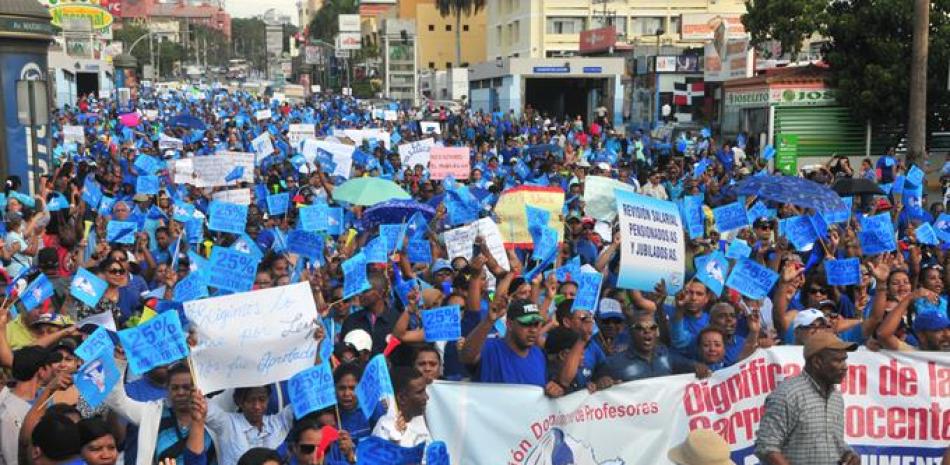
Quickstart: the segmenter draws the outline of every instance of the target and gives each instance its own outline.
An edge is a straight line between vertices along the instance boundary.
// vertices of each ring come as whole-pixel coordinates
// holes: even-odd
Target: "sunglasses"
[[[121,276],[124,272],[124,270],[120,268],[112,268],[107,270],[108,273],[117,276]]]
[[[310,455],[314,453],[316,449],[317,445],[313,444],[304,444],[302,443],[297,445],[299,449],[302,454]]]
[[[524,327],[533,328],[540,327],[542,323],[539,321],[533,321],[529,323],[526,323],[515,320],[520,326]]]
[[[650,332],[655,331],[658,329],[658,325],[654,324],[652,325],[647,326],[641,325],[635,325],[631,326],[631,329],[642,332]]]
[[[829,294],[827,290],[823,288],[819,288],[815,287],[817,288],[810,288],[808,291],[809,294],[819,294],[817,293],[825,294]]]
[[[772,226],[767,224],[765,225],[761,225],[756,227],[757,229],[766,230],[772,230]]]

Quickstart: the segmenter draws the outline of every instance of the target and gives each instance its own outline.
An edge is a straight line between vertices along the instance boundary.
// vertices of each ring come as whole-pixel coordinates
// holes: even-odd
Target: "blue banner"
[[[248,213],[248,206],[214,200],[209,204],[209,220],[208,227],[210,230],[230,233],[239,235],[245,233]]]
[[[735,264],[726,282],[726,286],[736,290],[741,294],[752,299],[762,299],[766,297],[778,279],[778,274],[766,267],[750,259],[742,259]]]
[[[828,260],[824,261],[825,272],[828,284],[834,286],[843,286],[859,284],[861,279],[861,266],[859,258],[846,258],[848,259]]]
[[[445,341],[454,341],[461,338],[461,313],[460,306],[456,305],[433,308],[421,311],[421,316],[426,342]]]
[[[317,411],[337,403],[334,380],[329,360],[324,360],[319,364],[307,369],[293,376],[288,382],[288,392],[293,408],[295,417],[299,419],[312,412]]]
[[[749,226],[748,216],[744,207],[739,202],[736,202],[712,209],[717,229],[720,233],[725,233]]]
[[[251,290],[255,280],[259,259],[251,255],[218,246],[213,246],[210,261],[210,270],[208,282],[210,286],[235,292],[245,292]]]
[[[134,374],[141,375],[157,366],[164,365],[187,357],[189,352],[184,333],[176,312],[165,312],[154,317],[136,327],[119,331],[118,335],[125,352],[129,364],[129,368]]]
[[[373,357],[365,368],[355,391],[356,395],[359,400],[359,406],[366,418],[370,418],[375,410],[378,403],[385,396],[393,396],[394,394],[389,374],[387,362],[384,355],[378,354]]]

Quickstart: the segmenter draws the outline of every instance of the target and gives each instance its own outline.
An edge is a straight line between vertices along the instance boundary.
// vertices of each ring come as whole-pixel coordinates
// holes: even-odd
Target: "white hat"
[[[676,446],[668,451],[668,460],[680,465],[736,465],[731,459],[729,446],[719,434],[709,429],[698,429],[690,432],[684,442]]]
[[[372,347],[372,339],[369,333],[361,329],[357,329],[349,332],[344,338],[344,344],[353,346],[358,351],[370,351]]]
[[[610,165],[608,163],[604,162],[600,162],[597,164],[597,168],[604,171],[610,171],[611,169]]]
[[[792,326],[793,330],[803,326],[808,326],[819,319],[824,319],[825,317],[824,313],[814,308],[810,308],[798,312],[793,321]]]
[[[624,319],[624,316],[620,302],[611,298],[604,298],[600,300],[599,307],[596,317],[599,319],[618,318]]]

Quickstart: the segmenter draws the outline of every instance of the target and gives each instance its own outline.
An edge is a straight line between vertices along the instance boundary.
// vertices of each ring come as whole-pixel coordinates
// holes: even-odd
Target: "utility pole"
[[[909,87],[908,130],[908,146],[907,163],[919,163],[926,157],[925,146],[926,142],[927,100],[927,63],[929,32],[929,0],[914,0],[912,25],[913,29],[912,56]]]

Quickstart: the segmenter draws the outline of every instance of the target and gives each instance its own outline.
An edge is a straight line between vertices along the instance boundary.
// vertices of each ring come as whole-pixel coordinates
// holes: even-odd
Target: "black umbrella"
[[[867,194],[885,195],[885,193],[878,184],[873,181],[863,178],[842,178],[835,182],[832,188],[839,195],[843,197]]]

